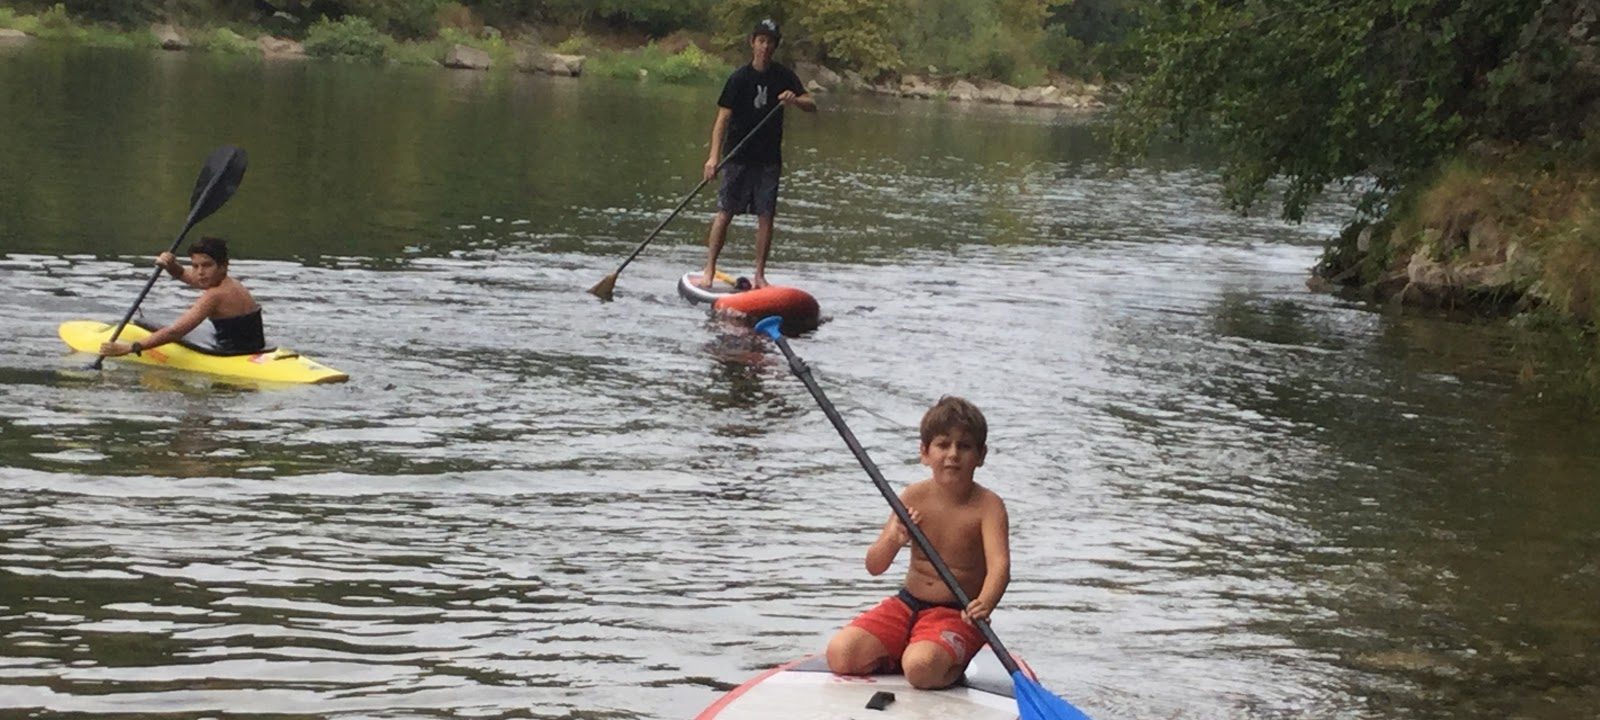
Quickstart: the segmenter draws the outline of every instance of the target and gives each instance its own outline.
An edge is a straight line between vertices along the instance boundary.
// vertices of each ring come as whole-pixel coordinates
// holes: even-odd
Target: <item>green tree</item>
[[[1083,75],[1115,73],[1127,60],[1124,51],[1127,37],[1139,26],[1139,0],[1067,0],[1053,6],[1045,23],[1041,54],[1044,61],[1052,68],[1070,74]]]
[[[1283,178],[1282,215],[1297,220],[1328,184],[1360,178],[1372,183],[1362,209],[1377,210],[1383,200],[1475,141],[1552,143],[1582,133],[1581,122],[1593,112],[1596,82],[1579,59],[1594,40],[1574,41],[1565,36],[1588,6],[1579,0],[1157,0],[1136,37],[1135,47],[1146,59],[1117,119],[1117,145],[1125,156],[1137,155],[1153,139],[1203,137],[1223,150],[1225,195],[1236,208],[1248,211],[1274,179]],[[1578,103],[1547,102],[1553,94]],[[1578,91],[1557,83],[1583,82]]]
[[[790,59],[801,57],[820,60],[873,75],[900,67],[900,57],[896,44],[896,24],[905,9],[905,0],[810,0],[806,2],[786,2],[770,0],[729,0],[719,5],[718,18],[723,35],[730,41],[725,49],[744,52],[750,29],[761,19],[771,18],[780,24],[783,31],[785,52]]]
[[[377,30],[405,39],[430,37],[437,31],[439,12],[450,0],[250,0],[258,11],[269,15],[274,12],[282,12],[296,18],[306,27],[321,18],[337,20],[347,17],[361,18],[370,22]],[[190,4],[208,3],[215,8],[239,4],[240,0],[191,0]]]
[[[802,12],[797,13],[796,22],[804,32],[810,44],[815,47],[817,58],[875,75],[900,65],[900,57],[892,32],[896,18],[903,12],[903,0],[814,0],[805,4]]]
[[[461,0],[464,5],[476,9],[489,21],[510,25],[525,21],[546,22],[580,27],[597,24],[614,29],[638,30],[653,36],[663,36],[679,30],[704,30],[711,27],[713,0]]]
[[[653,36],[662,36],[681,29],[700,30],[710,28],[711,0],[595,0],[591,5],[596,16],[614,26],[639,29]]]
[[[908,10],[897,34],[905,50],[906,67],[919,71],[932,65],[941,72],[1027,83],[1042,79],[1041,44],[1045,36],[1043,29],[1053,0],[908,0]]]

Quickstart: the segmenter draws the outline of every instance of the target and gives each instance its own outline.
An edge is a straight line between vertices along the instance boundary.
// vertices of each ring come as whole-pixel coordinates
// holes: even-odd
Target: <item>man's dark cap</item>
[[[778,24],[770,18],[762,20],[756,24],[754,28],[751,32],[751,37],[764,34],[771,37],[775,43],[781,42],[781,35]]]

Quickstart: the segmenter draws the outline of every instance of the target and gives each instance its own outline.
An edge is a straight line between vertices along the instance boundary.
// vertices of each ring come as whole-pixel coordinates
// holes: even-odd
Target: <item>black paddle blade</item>
[[[197,179],[191,199],[191,224],[196,223],[213,213],[229,200],[242,181],[247,165],[247,154],[243,149],[230,145],[225,145],[214,150],[208,158]]]

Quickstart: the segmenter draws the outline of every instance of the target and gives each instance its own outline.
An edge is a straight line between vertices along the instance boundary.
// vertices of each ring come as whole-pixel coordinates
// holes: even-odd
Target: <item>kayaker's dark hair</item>
[[[190,244],[187,254],[204,254],[209,256],[219,264],[228,264],[228,253],[226,241],[220,237],[206,236]]]
[[[969,401],[955,396],[944,396],[923,415],[920,426],[920,438],[922,445],[926,446],[938,435],[946,433],[952,429],[959,428],[971,434],[979,447],[986,447],[987,423],[981,411]]]

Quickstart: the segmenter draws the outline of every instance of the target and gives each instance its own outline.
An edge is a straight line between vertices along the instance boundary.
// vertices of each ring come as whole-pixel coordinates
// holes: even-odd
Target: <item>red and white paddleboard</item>
[[[740,278],[736,280],[720,273],[711,289],[700,288],[697,283],[701,277],[700,272],[690,272],[681,277],[677,286],[680,296],[694,304],[710,304],[712,312],[721,315],[739,317],[752,324],[768,316],[776,315],[783,318],[782,327],[785,334],[795,335],[816,329],[820,322],[820,306],[813,296],[799,288],[775,285],[759,289],[749,289],[747,280]]]
[[[915,689],[900,675],[842,676],[829,672],[823,656],[811,656],[767,671],[726,694],[697,716],[697,720],[918,720],[1015,720],[1018,716],[1017,702],[1012,698],[1012,681],[993,654],[986,649],[968,668],[966,678],[951,688],[932,691]]]

